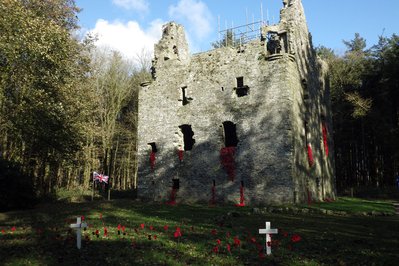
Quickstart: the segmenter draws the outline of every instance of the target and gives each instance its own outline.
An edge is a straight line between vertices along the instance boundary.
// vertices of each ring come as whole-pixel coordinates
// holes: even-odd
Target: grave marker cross
[[[270,226],[270,222],[266,222],[266,228],[264,229],[259,229],[259,234],[266,234],[266,247],[267,255],[270,255],[271,253],[271,239],[270,234],[276,234],[278,233],[278,229],[271,229]],[[270,243],[268,246],[268,242]]]
[[[80,249],[81,247],[81,229],[87,227],[87,224],[81,222],[81,217],[78,217],[77,220],[76,224],[71,224],[70,227],[76,229],[77,239],[77,248]]]

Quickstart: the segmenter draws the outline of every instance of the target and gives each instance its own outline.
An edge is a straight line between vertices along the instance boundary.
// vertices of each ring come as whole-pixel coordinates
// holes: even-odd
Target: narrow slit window
[[[239,141],[238,140],[236,130],[236,124],[230,121],[225,121],[224,123],[223,121],[224,137],[225,147],[236,147]]]
[[[304,99],[305,101],[309,100],[309,93],[307,81],[306,79],[302,79],[301,81],[301,85],[303,89]]]
[[[147,144],[150,145],[152,150],[151,151],[155,153],[158,151],[157,148],[156,143],[154,142],[149,143]]]
[[[242,77],[238,77],[236,78],[237,80],[237,88],[242,87],[244,87],[244,78]]]
[[[236,78],[237,82],[237,87],[235,89],[237,96],[240,97],[247,96],[249,93],[249,86],[245,85],[244,84],[244,77],[238,77]]]
[[[193,138],[194,134],[191,125],[184,124],[184,125],[179,126],[180,129],[183,134],[184,148],[185,152],[186,151],[192,150],[192,148],[195,142],[195,139]]]
[[[181,180],[177,179],[172,179],[173,185],[172,183],[172,188],[176,190],[178,190],[180,187],[180,182],[179,181]]]
[[[178,100],[181,101],[183,106],[184,106],[190,103],[193,99],[189,97],[187,97],[187,86],[185,86],[181,88],[181,99]]]

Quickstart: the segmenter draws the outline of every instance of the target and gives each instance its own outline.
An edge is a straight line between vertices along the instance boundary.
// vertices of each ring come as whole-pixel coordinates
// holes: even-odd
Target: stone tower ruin
[[[162,38],[155,47],[152,71],[154,81],[143,85],[139,93],[138,154],[138,197],[142,199],[169,202],[209,202],[213,204],[229,203],[241,205],[254,205],[296,203],[335,197],[334,156],[328,78],[325,64],[316,57],[307,25],[301,0],[283,0],[279,24],[262,26],[259,39],[237,45],[218,48],[200,54],[190,55],[183,27],[173,22],[164,25]]]

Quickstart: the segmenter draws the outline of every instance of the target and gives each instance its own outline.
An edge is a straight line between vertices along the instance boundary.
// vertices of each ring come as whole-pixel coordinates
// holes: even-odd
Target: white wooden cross
[[[264,229],[259,229],[259,234],[266,234],[266,247],[267,255],[270,255],[271,253],[271,239],[270,234],[276,234],[278,233],[278,229],[271,229],[270,226],[270,222],[266,222],[266,228]],[[268,246],[268,242],[270,243]]]
[[[76,224],[71,224],[70,227],[76,229],[77,239],[77,248],[80,249],[81,247],[81,229],[87,227],[87,224],[81,222],[81,217],[78,217],[77,220]]]

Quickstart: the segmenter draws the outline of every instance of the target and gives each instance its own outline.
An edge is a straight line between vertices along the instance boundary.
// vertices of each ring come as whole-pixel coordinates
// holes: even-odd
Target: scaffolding
[[[249,23],[248,24],[227,29],[223,30],[219,30],[219,35],[217,43],[219,48],[229,46],[240,47],[244,44],[256,39],[261,39],[261,32],[262,28],[265,24],[264,21],[259,21],[255,22]]]

